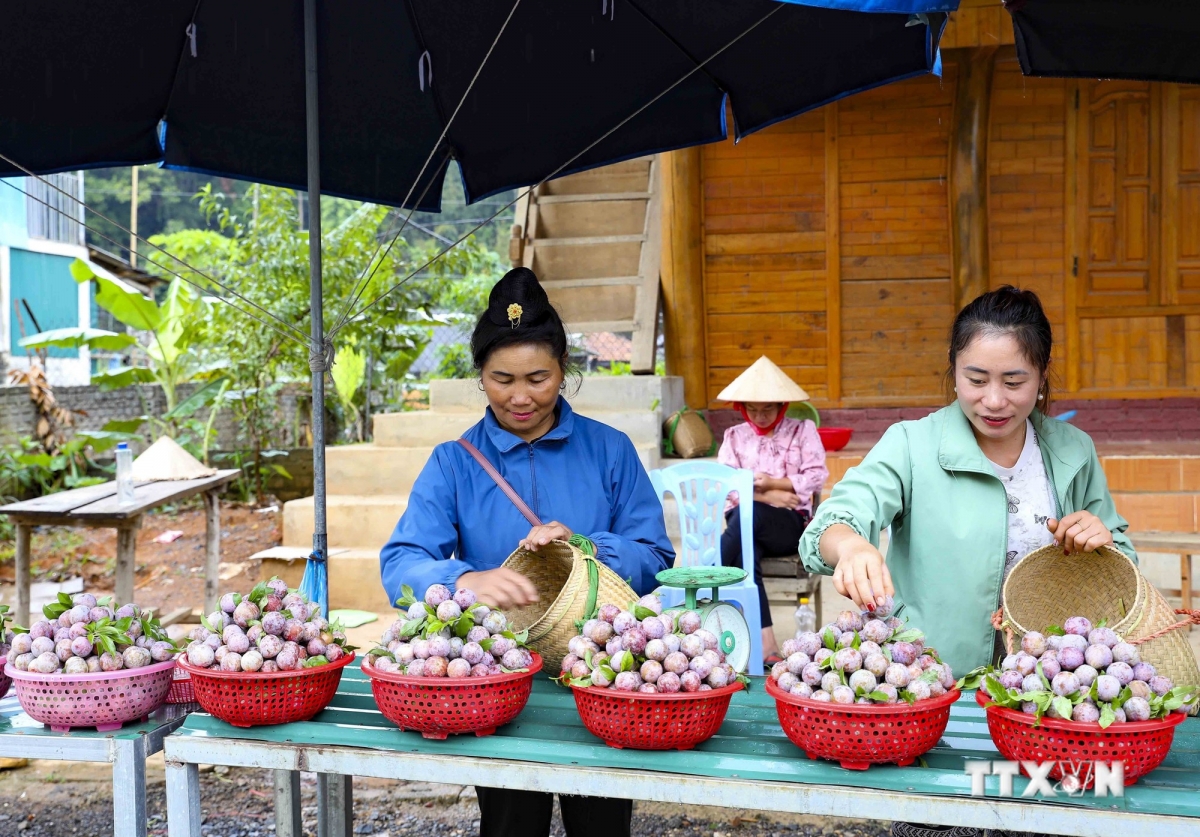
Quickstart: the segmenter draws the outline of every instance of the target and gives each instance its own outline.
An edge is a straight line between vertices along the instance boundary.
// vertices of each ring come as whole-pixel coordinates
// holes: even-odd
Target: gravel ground
[[[0,773],[0,837],[96,837],[112,833],[111,781],[102,766],[36,762],[31,767]],[[355,783],[355,835],[382,837],[468,837],[478,834],[478,811],[471,788],[359,779]],[[788,816],[773,817],[750,812],[716,808],[692,809],[685,816],[676,805],[636,804],[632,832],[637,837],[772,837],[777,834],[804,837],[886,837],[889,823]],[[275,832],[270,773],[263,771],[217,768],[201,772],[203,837],[269,837]],[[150,835],[166,835],[165,795],[160,766],[149,765],[148,802]],[[302,774],[302,803],[306,837],[315,837],[315,775]],[[554,837],[565,836],[556,810],[552,827]]]

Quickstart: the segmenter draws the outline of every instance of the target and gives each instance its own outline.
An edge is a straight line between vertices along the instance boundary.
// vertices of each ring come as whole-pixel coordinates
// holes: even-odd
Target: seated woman
[[[824,448],[813,421],[788,418],[786,414],[790,401],[808,401],[807,393],[764,355],[720,393],[718,400],[731,401],[746,421],[727,430],[718,455],[719,463],[755,472],[753,507],[754,578],[759,590],[764,665],[768,667],[781,659],[762,577],[762,558],[796,555],[801,535],[812,515],[812,499],[828,479]],[[742,566],[741,525],[736,509],[740,498],[732,494],[726,506],[727,527],[721,539],[722,563],[727,566]]]
[[[531,270],[519,267],[506,274],[491,290],[488,307],[472,333],[472,354],[488,403],[483,418],[464,434],[540,519],[550,522],[532,528],[517,507],[465,448],[454,441],[438,445],[414,485],[406,510],[381,553],[381,582],[393,601],[401,596],[401,585],[410,585],[419,598],[433,584],[472,589],[481,601],[502,609],[529,605],[539,596],[530,579],[500,565],[518,545],[533,551],[579,532],[595,543],[597,557],[643,595],[657,587],[655,574],[673,565],[674,553],[667,535],[660,502],[629,438],[611,427],[575,414],[563,396],[568,368],[567,338],[563,324]],[[553,794],[478,787],[481,837],[537,837],[550,832]],[[572,837],[630,835],[631,801],[561,796],[560,804],[565,830]]]

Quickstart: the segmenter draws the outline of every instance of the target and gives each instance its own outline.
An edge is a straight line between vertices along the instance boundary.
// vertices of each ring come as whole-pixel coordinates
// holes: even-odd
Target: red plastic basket
[[[780,689],[771,678],[767,678],[767,692],[775,699],[780,723],[786,735],[812,759],[836,760],[844,769],[865,770],[872,764],[894,763],[906,767],[937,744],[948,724],[951,706],[961,695],[957,689],[910,706],[906,703],[866,705],[862,704],[842,705],[820,702],[790,694]]]
[[[196,699],[190,676],[185,670],[178,666],[173,671],[174,676],[166,698],[166,703],[174,704],[195,703]]]
[[[733,694],[744,687],[739,681],[728,686],[703,692],[653,694],[619,691],[601,687],[572,688],[578,710],[585,727],[611,747],[647,750],[688,750],[712,737],[723,723]]]
[[[998,706],[985,706],[992,698],[981,688],[976,694],[976,701],[985,708],[991,738],[1005,759],[1013,761],[1056,762],[1049,776],[1058,781],[1071,774],[1082,782],[1081,788],[1091,788],[1095,778],[1090,767],[1097,762],[1112,764],[1119,761],[1123,764],[1125,785],[1132,785],[1142,776],[1157,768],[1167,756],[1173,740],[1175,729],[1187,716],[1174,712],[1164,718],[1141,722],[1114,723],[1105,730],[1096,723],[1066,721],[1043,716],[1039,723],[1032,715]],[[1022,774],[1028,775],[1022,766]]]
[[[497,728],[510,722],[522,711],[530,695],[534,676],[543,666],[541,655],[532,652],[533,659],[528,671],[501,674],[486,677],[448,678],[412,677],[380,671],[363,665],[362,671],[370,679],[375,700],[382,714],[401,729],[420,732],[424,738],[445,740],[449,735],[471,733],[481,737],[494,733]]]
[[[204,711],[234,726],[245,727],[288,723],[310,719],[327,706],[335,694],[344,668],[356,657],[352,652],[335,662],[297,671],[285,671],[266,673],[227,672],[193,666],[181,657],[176,663],[190,675],[196,701]]]
[[[822,427],[817,429],[824,448],[828,452],[833,452],[838,451],[845,447],[851,439],[853,432],[851,428],[833,427]]]

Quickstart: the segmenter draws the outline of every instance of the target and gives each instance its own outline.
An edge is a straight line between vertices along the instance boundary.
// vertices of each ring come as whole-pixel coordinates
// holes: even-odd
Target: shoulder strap
[[[476,460],[483,469],[530,523],[535,526],[541,526],[542,522],[515,490],[501,475],[485,456],[471,443],[462,437],[456,441]]]

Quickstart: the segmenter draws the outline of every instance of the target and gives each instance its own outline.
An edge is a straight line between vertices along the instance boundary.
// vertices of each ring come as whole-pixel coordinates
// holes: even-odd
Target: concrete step
[[[482,404],[477,412],[433,410],[374,414],[374,443],[381,447],[423,448],[457,439],[482,418],[483,408]],[[638,447],[659,445],[662,435],[659,410],[638,410],[606,411],[579,409],[581,414],[621,431]],[[330,453],[339,448],[331,447],[326,449]]]
[[[355,609],[378,613],[386,613],[393,609],[381,584],[379,550],[330,547],[328,565],[330,609]],[[291,587],[298,587],[302,579],[309,548],[275,547],[252,556],[261,560],[260,581],[278,576]]]
[[[329,543],[378,550],[386,543],[407,505],[407,496],[402,494],[381,495],[331,495],[327,497],[327,530]],[[286,502],[283,511],[283,545],[288,546],[311,548],[313,528],[313,497]]]
[[[672,376],[632,375],[628,376],[585,376],[577,393],[567,396],[574,409],[586,415],[619,411],[651,411],[656,404],[665,416],[683,407],[683,378]],[[435,380],[430,383],[430,397],[432,412],[465,411],[481,414],[486,404],[486,399],[475,378],[458,380]]]
[[[432,454],[433,446],[411,447],[390,447],[370,444],[328,447],[326,452],[327,496],[358,495],[379,496],[405,494],[410,491],[416,479]],[[639,458],[648,471],[660,466],[661,454],[657,444],[637,446]]]

